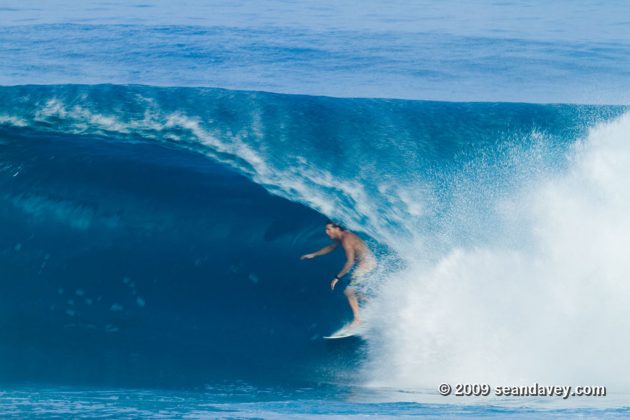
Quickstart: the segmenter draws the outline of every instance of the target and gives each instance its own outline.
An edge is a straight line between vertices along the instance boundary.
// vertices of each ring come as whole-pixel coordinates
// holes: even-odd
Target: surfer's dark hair
[[[346,230],[344,226],[342,224],[334,222],[335,221],[328,220],[326,223],[326,225],[331,225],[334,227],[338,228],[343,231],[345,231]]]

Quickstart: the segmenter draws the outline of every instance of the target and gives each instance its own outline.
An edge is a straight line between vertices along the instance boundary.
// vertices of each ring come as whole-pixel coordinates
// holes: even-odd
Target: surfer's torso
[[[354,252],[356,265],[355,266],[355,271],[366,272],[370,271],[376,267],[376,260],[373,254],[362,240],[354,233],[346,231],[341,238],[341,242],[344,248],[351,248]]]

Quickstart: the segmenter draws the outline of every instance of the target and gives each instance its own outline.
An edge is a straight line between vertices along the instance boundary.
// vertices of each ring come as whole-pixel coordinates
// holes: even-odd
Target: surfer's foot
[[[355,319],[348,327],[348,329],[353,329],[359,327],[361,324],[361,320],[359,319]]]

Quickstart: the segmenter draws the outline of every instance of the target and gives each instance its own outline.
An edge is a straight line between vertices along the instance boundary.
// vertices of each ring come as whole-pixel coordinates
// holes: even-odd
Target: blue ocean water
[[[544,409],[527,407],[485,406],[473,404],[450,404],[406,402],[390,402],[391,392],[385,394],[346,388],[340,391],[338,387],[323,386],[302,388],[266,387],[254,386],[244,383],[212,385],[199,390],[108,389],[97,389],[85,387],[21,387],[2,394],[0,413],[4,418],[19,417],[39,418],[54,417],[87,418],[184,418],[188,419],[245,418],[281,419],[286,418],[371,418],[420,417],[429,419],[444,418],[500,418],[535,419],[541,417],[563,419],[568,417],[591,418],[628,418],[628,408],[584,408]]]
[[[364,7],[336,2],[285,3],[159,2],[59,2],[54,6],[33,2],[7,2],[0,9],[0,266],[3,291],[0,301],[0,416],[243,418],[410,416],[443,417],[626,417],[628,413],[628,287],[626,280],[630,197],[624,183],[628,173],[628,43],[623,2],[517,2],[365,3]],[[329,290],[328,282],[344,262],[341,254],[300,262],[299,256],[327,244],[322,225],[327,218],[339,220],[362,235],[381,261],[377,294],[364,310],[369,329],[362,336],[332,343],[321,339],[351,318],[342,292]],[[607,397],[543,398],[463,398],[439,396],[440,382],[503,385],[606,385]]]
[[[481,101],[608,104],[627,104],[630,99],[628,87],[630,36],[627,31],[629,7],[625,0],[498,1],[486,0],[462,1],[362,1],[360,7],[353,2],[317,1],[286,2],[278,0],[262,2],[240,1],[113,1],[104,2],[64,0],[49,4],[37,0],[21,1],[6,0],[0,10],[0,84],[130,83],[165,86],[202,86],[311,95],[459,101]]]

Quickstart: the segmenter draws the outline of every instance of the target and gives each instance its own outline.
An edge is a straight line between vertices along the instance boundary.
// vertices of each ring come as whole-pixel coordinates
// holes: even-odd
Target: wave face
[[[101,139],[71,136],[20,136],[3,134],[1,219],[4,230],[2,241],[2,335],[0,371],[3,379],[32,379],[78,383],[110,382],[114,384],[164,385],[200,383],[211,378],[259,376],[291,358],[294,371],[322,351],[310,340],[333,327],[340,307],[313,278],[327,278],[333,270],[328,264],[308,269],[296,261],[300,253],[320,242],[322,216],[306,208],[272,196],[244,178],[195,155],[147,145],[103,144]]]
[[[623,107],[433,102],[294,96],[214,89],[103,85],[91,86],[9,86],[0,89],[0,215],[5,229],[0,241],[0,265],[3,277],[1,371],[5,378],[83,381],[194,383],[222,377],[319,379],[349,375],[367,384],[420,388],[451,379],[541,380],[549,378],[595,380],[625,377],[630,368],[622,356],[628,342],[624,283],[628,196],[621,184],[628,166],[625,136],[630,124]],[[369,325],[365,346],[326,347],[320,338],[350,316],[342,295],[327,290],[328,281],[343,261],[341,255],[301,263],[297,257],[327,243],[321,227],[325,217],[337,218],[366,236],[381,258],[380,291],[365,310]],[[588,359],[590,369],[575,368]]]

